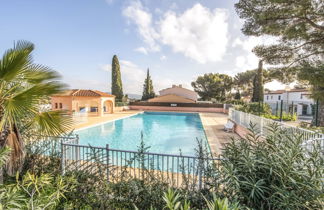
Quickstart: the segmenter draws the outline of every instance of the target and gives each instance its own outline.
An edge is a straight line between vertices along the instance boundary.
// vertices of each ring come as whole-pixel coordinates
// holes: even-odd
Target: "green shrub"
[[[241,204],[253,209],[323,209],[324,189],[323,181],[324,173],[324,160],[320,145],[315,144],[313,148],[313,152],[310,152],[302,146],[303,140],[301,135],[295,135],[290,132],[281,129],[278,124],[274,124],[269,129],[271,134],[264,139],[254,133],[252,125],[251,133],[246,138],[238,139],[233,139],[225,146],[220,171],[222,176],[223,190],[224,194],[229,198],[238,200]]]
[[[229,104],[238,105],[242,105],[246,104],[243,100],[239,99],[234,99],[232,100],[228,100],[224,103]]]
[[[17,175],[15,183],[5,185],[4,187],[0,185],[0,209],[56,209],[63,198],[65,193],[71,190],[69,183],[71,183],[72,179],[66,179],[60,176],[55,177],[50,174],[41,174],[39,177],[28,172],[23,176]]]
[[[129,102],[120,102],[116,101],[115,104],[116,107],[127,106],[129,105]]]
[[[282,120],[285,121],[296,121],[297,119],[297,114],[295,113],[296,114],[291,114],[284,112],[282,114]],[[280,120],[280,116],[269,114],[262,114],[261,116],[269,119],[276,120]]]
[[[263,103],[254,102],[252,103],[248,103],[241,105],[236,106],[235,109],[240,111],[257,115],[262,114],[271,114],[271,106],[270,108],[269,104]]]

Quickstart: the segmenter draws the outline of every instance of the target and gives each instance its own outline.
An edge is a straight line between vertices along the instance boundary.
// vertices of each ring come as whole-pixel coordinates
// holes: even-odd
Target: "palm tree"
[[[34,47],[32,43],[25,41],[18,41],[13,48],[6,51],[0,61],[0,148],[7,146],[10,150],[10,156],[6,164],[6,170],[9,175],[14,175],[16,171],[21,168],[24,158],[24,143],[28,134],[36,135],[60,135],[68,131],[72,124],[71,118],[60,111],[52,111],[48,109],[44,109],[44,105],[51,95],[56,94],[64,90],[65,86],[58,81],[59,76],[56,72],[45,66],[33,63],[32,54]]]

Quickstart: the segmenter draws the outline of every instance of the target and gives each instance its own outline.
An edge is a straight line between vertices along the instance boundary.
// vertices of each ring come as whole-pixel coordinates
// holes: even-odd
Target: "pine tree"
[[[144,80],[143,91],[142,100],[147,100],[151,98],[154,98],[155,96],[153,85],[153,83],[149,73],[149,68],[147,71],[147,75],[145,81]]]
[[[265,37],[269,36],[273,37],[277,41],[267,45],[259,45],[253,49],[256,55],[262,59],[267,64],[273,65],[272,70],[274,75],[277,75],[277,80],[287,83],[291,82],[291,77],[293,80],[296,75],[304,75],[307,77],[302,77],[298,76],[297,79],[302,80],[307,80],[312,86],[312,97],[316,100],[320,100],[320,117],[319,121],[320,126],[324,126],[324,86],[320,76],[323,71],[324,41],[324,28],[323,1],[313,0],[275,1],[273,0],[240,0],[235,5],[236,10],[240,18],[245,20],[242,31],[245,35],[252,36]],[[315,76],[308,71],[310,68],[314,70]]]
[[[253,85],[253,91],[252,102],[262,102],[264,97],[263,77],[263,62],[261,59],[259,62],[257,73],[254,78]]]
[[[116,55],[114,55],[112,61],[112,71],[111,88],[111,93],[116,96],[116,101],[122,101],[123,95],[122,83],[121,78],[120,67],[118,59]]]

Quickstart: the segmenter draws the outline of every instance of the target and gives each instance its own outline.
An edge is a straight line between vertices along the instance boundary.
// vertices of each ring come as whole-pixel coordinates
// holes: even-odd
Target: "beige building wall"
[[[72,98],[69,96],[55,96],[51,97],[51,100],[52,110],[63,110],[72,111]],[[62,105],[62,109],[61,107]]]
[[[80,112],[80,108],[84,108],[86,113],[90,116],[101,116],[105,114],[111,113],[115,112],[114,111],[115,102],[114,97],[97,97],[77,96],[53,96],[51,99],[52,110],[66,110],[70,112],[71,113],[76,112]],[[95,112],[90,112],[91,108],[92,107],[97,107],[99,111]]]
[[[175,95],[165,95],[157,97],[147,100],[149,101],[147,102],[161,102],[178,103],[195,103],[195,101],[182,97]]]

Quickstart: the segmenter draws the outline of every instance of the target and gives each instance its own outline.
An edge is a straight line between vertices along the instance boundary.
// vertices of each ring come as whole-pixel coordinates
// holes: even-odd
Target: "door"
[[[307,115],[307,113],[308,105],[302,105],[302,115]]]

